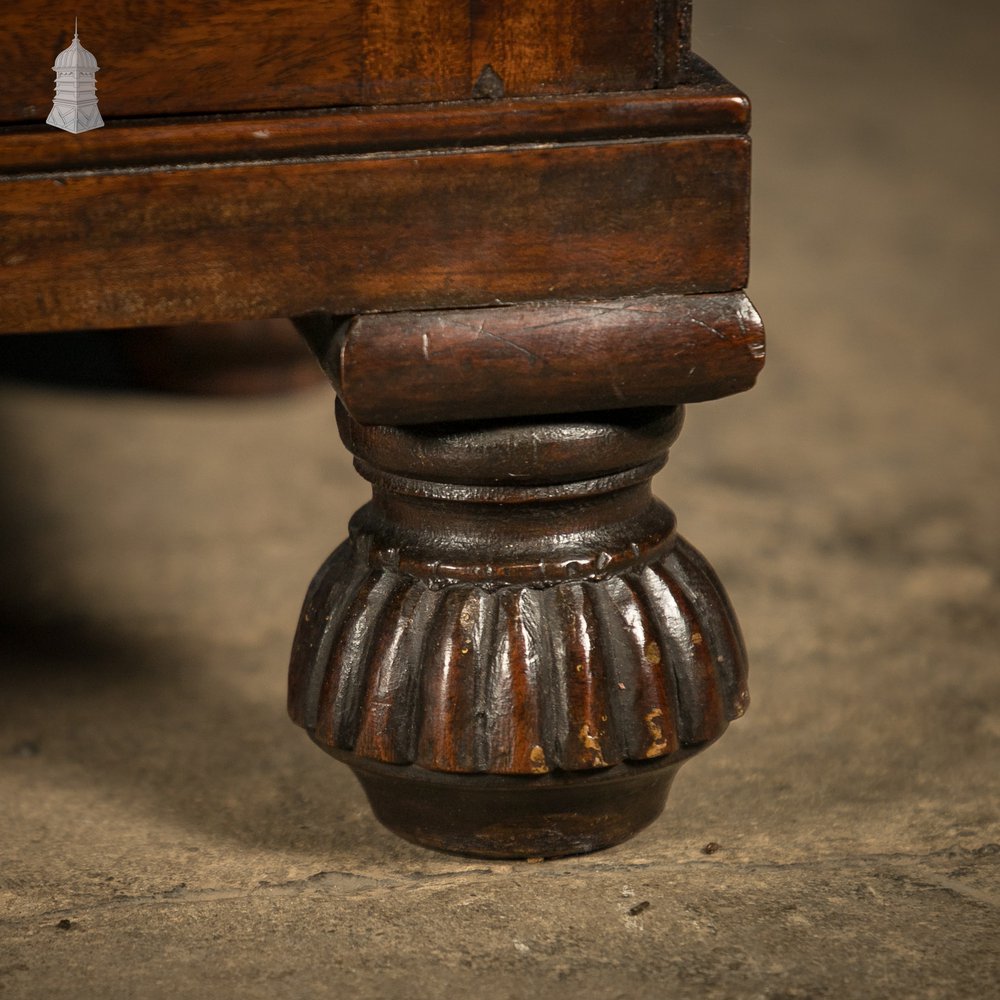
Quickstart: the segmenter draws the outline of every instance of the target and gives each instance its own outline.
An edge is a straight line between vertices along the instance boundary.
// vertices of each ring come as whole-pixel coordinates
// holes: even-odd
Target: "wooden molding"
[[[764,331],[759,317],[744,293],[663,295],[599,302],[557,302],[482,309],[368,315],[339,324],[318,318],[299,320],[347,409],[360,423],[394,425],[686,403],[716,398],[751,388],[764,362]]]
[[[168,164],[246,162],[342,155],[497,146],[519,143],[568,142],[670,137],[679,135],[745,133],[750,125],[748,98],[698,59],[684,84],[667,90],[393,106],[338,108],[315,111],[108,121],[103,129],[79,137],[41,125],[0,128],[0,175],[61,173],[79,170],[103,171]]]
[[[0,330],[12,332],[213,322],[300,315],[320,310],[341,315],[387,310],[465,307],[548,299],[590,299],[654,293],[724,292],[745,287],[748,267],[749,140],[740,134],[478,149],[217,165],[207,164],[15,177],[0,180],[0,250],[5,288],[0,296]]]

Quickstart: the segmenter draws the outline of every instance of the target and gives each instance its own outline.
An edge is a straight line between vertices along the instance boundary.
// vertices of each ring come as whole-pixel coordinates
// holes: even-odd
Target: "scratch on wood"
[[[525,330],[532,331],[551,329],[567,325],[586,323],[588,316],[584,313],[576,314],[561,320],[549,321],[524,327]]]
[[[501,335],[489,331],[481,327],[478,332],[481,335],[503,343],[522,353],[536,362],[542,362],[541,358],[533,352]]]
[[[700,320],[692,318],[692,322],[696,325],[699,326],[709,331],[721,340],[726,340],[728,339],[725,333],[714,327]]]
[[[745,337],[747,333],[742,308],[736,310],[736,316],[737,322],[740,328],[741,334]]]

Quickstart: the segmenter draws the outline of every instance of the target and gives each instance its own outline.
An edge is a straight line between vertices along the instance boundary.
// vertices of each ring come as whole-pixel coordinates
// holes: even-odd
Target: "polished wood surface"
[[[308,112],[259,112],[229,116],[199,116],[117,121],[102,129],[78,135],[40,125],[0,128],[0,175],[51,174],[79,169],[104,170],[172,164],[243,162],[434,149],[469,148],[524,143],[660,138],[675,135],[746,133],[749,123],[749,102],[745,96],[700,59],[691,56],[682,82],[673,88],[610,94],[575,94],[555,97],[509,98],[446,103],[328,109]]]
[[[748,145],[747,98],[694,56],[685,68],[687,82],[669,89],[624,94],[488,100],[208,120],[180,118],[116,123],[78,136],[44,126],[0,129],[0,333],[237,321],[295,315],[319,309],[339,313],[664,292],[714,292],[741,288],[746,280]]]
[[[373,488],[373,500],[353,516],[349,539],[323,564],[306,597],[290,665],[289,713],[324,750],[354,766],[379,815],[398,833],[436,847],[492,856],[557,855],[597,849],[619,841],[651,821],[663,806],[667,787],[650,776],[676,766],[713,742],[747,707],[745,648],[725,592],[703,557],[676,533],[672,512],[651,496],[649,478],[661,467],[681,425],[681,408],[651,408],[548,419],[440,424],[425,428],[364,427],[338,404],[341,434]],[[430,787],[444,797],[432,817],[421,803],[421,790]],[[393,765],[391,789],[371,780]],[[616,784],[610,803],[592,782]],[[565,816],[556,812],[565,793],[574,804]]]
[[[74,19],[79,14],[81,41],[99,60],[98,93],[104,119],[260,110],[464,100],[477,96],[513,96],[650,89],[677,81],[687,43],[682,13],[686,0],[448,0],[220,0],[109,0],[83,8],[73,0],[33,0],[0,8],[0,35],[4,48],[4,86],[0,90],[0,122],[43,121],[52,102],[52,59],[71,42]]]
[[[647,292],[713,292],[737,289],[747,283],[749,144],[744,136],[679,137],[659,140],[537,145],[377,157],[335,157],[290,161],[15,176],[0,180],[0,249],[6,287],[0,305],[0,328],[12,331],[208,322],[295,315],[322,309],[337,313],[479,305],[540,299],[606,297]]]
[[[742,292],[710,295],[649,296],[582,303],[544,303],[486,309],[374,314],[338,323],[300,321],[345,406],[362,423],[392,425],[479,418],[580,412],[600,406],[648,406],[696,402],[744,391],[753,385],[764,360],[764,335],[759,316]],[[480,371],[489,371],[490,379],[476,377]]]
[[[682,422],[677,409],[651,409],[456,435],[442,442],[434,461],[405,477],[380,468],[383,441],[396,453],[399,433],[361,430],[341,411],[345,442],[363,444],[364,470],[373,483],[374,500],[352,519],[353,546],[335,555],[313,583],[292,661],[290,705],[293,717],[327,747],[385,763],[414,764],[435,771],[525,775],[609,768],[624,761],[644,762],[713,741],[745,708],[745,656],[736,626],[701,557],[676,536],[673,515],[650,494],[649,477],[661,466]],[[477,477],[479,436],[502,433],[507,457]],[[573,480],[553,495],[536,487],[565,482],[565,463],[574,466]],[[632,452],[635,465],[624,467],[616,446]],[[474,478],[490,478],[473,496],[466,488]],[[450,488],[441,477],[456,478],[456,465],[468,468]],[[511,468],[534,467],[517,482]],[[544,460],[539,457],[538,437],[549,443]],[[596,436],[606,447],[589,448]]]
[[[52,80],[39,70],[65,42],[47,19],[72,20],[66,3],[50,0],[34,12],[0,12],[0,29],[16,42],[0,127],[0,331],[33,331],[293,317],[339,393],[338,426],[373,494],[308,589],[291,658],[288,710],[315,742],[356,771],[379,817],[399,834],[431,847],[502,857],[572,854],[616,844],[656,818],[678,765],[713,742],[747,708],[746,652],[724,588],[649,488],[680,428],[683,403],[749,389],[764,359],[762,326],[747,298],[750,152],[747,99],[688,51],[690,4],[682,0],[370,0],[129,3],[111,0],[80,26],[103,68],[97,82],[107,128],[72,137],[41,126]]]

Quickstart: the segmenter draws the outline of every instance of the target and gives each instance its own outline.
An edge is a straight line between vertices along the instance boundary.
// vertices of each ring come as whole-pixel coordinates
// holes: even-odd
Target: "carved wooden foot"
[[[373,500],[353,516],[349,539],[330,556],[309,588],[292,656],[289,709],[319,746],[352,766],[380,820],[404,838],[439,849],[492,857],[554,856],[591,851],[621,842],[657,817],[679,764],[718,738],[747,705],[746,660],[738,625],[720,583],[703,557],[675,531],[674,514],[651,495],[650,478],[663,465],[682,424],[683,406],[657,406],[593,413],[400,427],[361,425],[338,400],[339,432],[373,489]],[[344,376],[376,342],[359,336],[357,354],[341,328],[309,337],[349,398]],[[552,392],[558,401],[564,381],[554,364]],[[668,308],[691,310],[695,303],[677,298]],[[484,310],[499,329],[503,310]],[[654,313],[662,334],[665,313]]]

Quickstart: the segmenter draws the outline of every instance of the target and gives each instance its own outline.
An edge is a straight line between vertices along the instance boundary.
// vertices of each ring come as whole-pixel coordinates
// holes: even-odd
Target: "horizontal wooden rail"
[[[298,315],[318,310],[341,314],[389,310],[475,306],[548,299],[587,299],[667,292],[721,292],[744,288],[748,274],[749,140],[741,135],[709,136],[351,156],[224,164],[209,163],[14,177],[0,181],[0,330],[10,332],[223,321]]]
[[[0,128],[0,175],[105,169],[199,162],[244,161],[461,147],[468,148],[530,142],[565,142],[746,132],[749,125],[749,105],[745,96],[706,67],[691,84],[670,89],[635,92],[367,108],[331,109],[307,113],[274,113],[206,118],[193,117],[108,121],[105,128],[78,135],[39,125]]]

